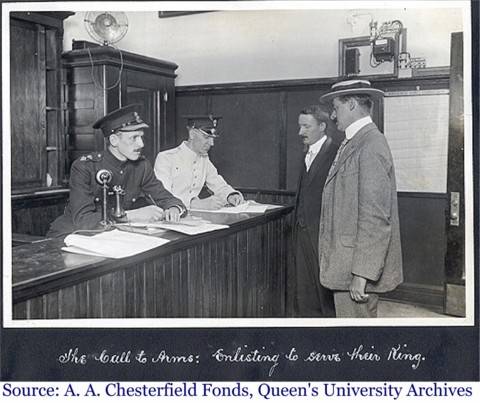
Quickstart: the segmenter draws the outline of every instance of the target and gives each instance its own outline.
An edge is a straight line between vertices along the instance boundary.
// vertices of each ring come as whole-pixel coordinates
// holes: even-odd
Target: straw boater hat
[[[377,99],[383,97],[384,93],[383,91],[372,87],[370,82],[366,80],[346,80],[348,81],[343,81],[333,84],[331,88],[331,91],[321,96],[320,99],[322,101],[330,101],[336,97],[348,95],[357,95],[362,94],[369,95]]]

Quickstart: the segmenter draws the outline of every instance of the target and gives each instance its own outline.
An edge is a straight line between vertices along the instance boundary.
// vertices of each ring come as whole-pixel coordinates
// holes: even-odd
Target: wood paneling
[[[448,207],[448,202],[445,194],[429,194],[401,192],[398,197],[400,226],[404,272],[404,282],[409,283],[426,284],[443,287],[444,275],[444,259],[446,248],[445,214]]]
[[[56,218],[62,214],[68,199],[68,191],[64,191],[57,193],[53,192],[52,194],[46,193],[38,195],[33,194],[29,195],[18,195],[13,197],[12,202],[12,232],[16,233],[40,236],[44,236],[48,230],[50,224]]]
[[[221,174],[233,186],[250,186],[276,189],[280,188],[280,160],[282,137],[282,110],[277,107],[282,103],[282,94],[278,92],[266,92],[264,93],[238,94],[219,94],[212,98],[212,111],[223,117],[219,125],[220,137],[215,141],[215,145],[210,152],[210,158]],[[258,175],[259,170],[263,171],[262,175]]]
[[[188,133],[186,127],[187,122],[184,116],[193,115],[200,115],[211,112],[207,103],[208,97],[200,94],[194,94],[190,96],[187,95],[179,97],[175,97],[176,107],[176,145],[180,144],[184,140],[188,139]]]
[[[25,190],[35,188],[62,185],[65,176],[63,128],[62,75],[60,61],[63,33],[63,19],[74,13],[67,12],[49,13],[26,12],[11,12],[10,17],[10,97],[12,174],[11,178],[12,188]]]
[[[44,48],[41,35],[42,26],[11,19],[11,48],[16,50],[11,53],[10,63],[11,71],[10,79],[11,101],[11,117],[12,133],[11,138],[12,184],[13,188],[26,188],[44,185],[46,172],[45,159],[45,147],[46,141],[45,124],[42,125],[42,111],[45,111],[45,95],[41,88],[41,84],[45,82],[39,57],[39,47]]]

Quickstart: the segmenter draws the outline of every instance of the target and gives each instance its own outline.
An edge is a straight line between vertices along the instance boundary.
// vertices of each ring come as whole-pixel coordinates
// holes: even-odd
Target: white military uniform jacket
[[[186,142],[182,142],[178,147],[168,150],[160,152],[157,156],[154,167],[156,176],[171,193],[184,202],[185,206],[190,209],[191,200],[197,197],[205,184],[216,196],[221,198],[227,205],[227,197],[232,193],[238,193],[218,173],[208,156],[201,156],[192,150],[187,146]]]

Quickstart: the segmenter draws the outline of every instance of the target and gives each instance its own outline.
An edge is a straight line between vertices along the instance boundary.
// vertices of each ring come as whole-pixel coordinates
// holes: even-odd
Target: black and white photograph
[[[363,1],[71,2],[2,2],[2,380],[205,380],[478,381],[478,132],[478,3],[467,1]],[[139,355],[151,358],[148,364],[117,365]],[[175,356],[175,364],[159,369],[155,364]],[[81,358],[95,358],[91,364],[76,365]]]

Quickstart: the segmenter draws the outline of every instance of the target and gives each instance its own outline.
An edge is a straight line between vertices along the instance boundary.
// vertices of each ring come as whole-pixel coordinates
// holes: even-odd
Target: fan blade
[[[109,42],[113,40],[116,36],[119,30],[119,26],[116,20],[112,15],[107,13],[104,13],[97,16],[92,26],[95,33],[105,40]]]

